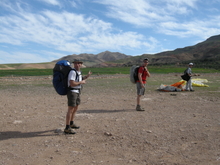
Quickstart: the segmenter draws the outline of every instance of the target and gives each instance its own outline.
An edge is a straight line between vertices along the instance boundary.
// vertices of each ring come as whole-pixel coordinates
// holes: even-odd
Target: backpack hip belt
[[[81,88],[75,88],[69,87],[69,90],[81,90]]]

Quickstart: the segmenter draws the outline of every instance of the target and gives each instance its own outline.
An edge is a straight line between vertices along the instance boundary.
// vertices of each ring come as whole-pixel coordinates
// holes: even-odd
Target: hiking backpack
[[[135,84],[137,82],[138,78],[138,70],[140,66],[137,66],[133,65],[130,69],[130,81]]]
[[[70,62],[66,60],[61,60],[56,63],[54,68],[53,69],[53,85],[56,91],[59,95],[67,95],[68,89],[68,76],[70,71],[73,70],[77,71],[76,70],[70,66]],[[77,73],[76,71],[76,79],[77,79],[78,74]]]

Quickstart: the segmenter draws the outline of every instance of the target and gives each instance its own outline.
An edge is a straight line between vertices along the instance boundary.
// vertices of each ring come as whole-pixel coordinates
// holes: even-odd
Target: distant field
[[[0,77],[9,76],[42,76],[53,75],[53,73],[52,69],[10,69],[6,70],[0,70]],[[130,67],[112,67],[110,68],[83,68],[81,69],[84,74],[85,74],[90,70],[92,71],[94,75],[96,75],[101,74],[99,75],[108,74],[129,74],[130,70]],[[172,73],[177,73],[182,74],[183,72],[186,68],[181,67],[167,66],[155,67],[157,66],[149,66],[148,68],[151,73],[159,73],[163,74]],[[193,68],[193,73],[199,74],[202,73],[220,73],[220,71],[219,70],[211,69],[197,68]]]

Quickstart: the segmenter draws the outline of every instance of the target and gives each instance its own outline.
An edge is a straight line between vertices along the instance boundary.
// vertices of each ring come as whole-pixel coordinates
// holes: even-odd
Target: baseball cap
[[[193,63],[189,63],[189,65],[193,65]]]

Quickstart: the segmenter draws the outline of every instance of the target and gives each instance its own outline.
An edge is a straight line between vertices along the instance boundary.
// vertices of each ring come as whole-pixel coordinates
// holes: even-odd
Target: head
[[[193,63],[189,63],[189,67],[192,67],[193,65]]]
[[[77,70],[80,70],[80,66],[81,67],[83,62],[81,60],[75,59],[74,60],[72,63],[74,64],[74,68]]]
[[[149,62],[148,58],[147,58],[143,60],[143,65],[146,66],[147,66]]]

